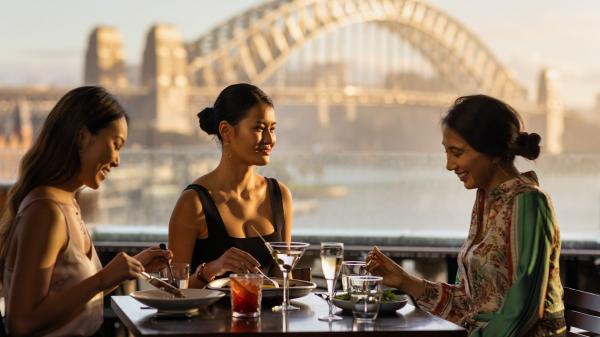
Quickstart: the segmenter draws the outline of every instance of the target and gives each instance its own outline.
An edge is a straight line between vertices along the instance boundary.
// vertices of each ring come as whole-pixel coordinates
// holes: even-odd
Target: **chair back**
[[[4,316],[3,318],[1,314],[0,317],[0,337],[8,337],[8,335],[6,333],[4,323]]]
[[[589,333],[600,334],[600,295],[570,288],[564,288],[565,318],[569,337],[580,336],[589,336]],[[583,331],[571,332],[571,328],[576,328]]]

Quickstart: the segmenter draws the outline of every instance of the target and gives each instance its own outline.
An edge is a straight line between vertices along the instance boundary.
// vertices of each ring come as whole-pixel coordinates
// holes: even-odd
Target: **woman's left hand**
[[[157,272],[167,267],[169,261],[174,256],[170,250],[164,250],[157,247],[149,247],[133,257],[135,258],[143,264],[145,271],[150,272]]]

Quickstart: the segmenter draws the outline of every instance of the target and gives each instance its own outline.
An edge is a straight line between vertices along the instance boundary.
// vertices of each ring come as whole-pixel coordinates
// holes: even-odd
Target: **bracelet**
[[[196,278],[205,284],[207,284],[213,280],[214,279],[214,275],[210,280],[208,280],[203,276],[203,271],[207,263],[205,262],[203,262],[198,268],[196,274]]]

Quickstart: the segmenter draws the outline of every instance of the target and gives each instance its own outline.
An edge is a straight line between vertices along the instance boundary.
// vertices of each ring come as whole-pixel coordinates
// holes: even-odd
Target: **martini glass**
[[[283,275],[284,282],[283,291],[284,292],[282,305],[273,307],[272,310],[277,312],[284,311],[299,310],[300,308],[293,306],[289,304],[289,274],[297,264],[306,249],[309,245],[308,243],[294,242],[265,242],[265,244],[270,253]]]

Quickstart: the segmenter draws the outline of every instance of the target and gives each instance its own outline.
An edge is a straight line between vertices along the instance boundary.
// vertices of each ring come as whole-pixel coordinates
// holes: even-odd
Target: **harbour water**
[[[390,153],[370,154],[276,153],[268,166],[258,169],[265,176],[276,177],[290,188],[294,197],[295,211],[293,229],[294,235],[389,236],[411,236],[465,238],[476,191],[465,189],[454,173],[445,170],[445,156],[440,153]],[[110,225],[111,230],[127,232],[132,228],[144,232],[166,233],[169,217],[179,195],[189,182],[216,167],[220,155],[218,151],[204,152],[182,151],[155,151],[129,150],[124,152],[121,166],[111,172],[111,176],[98,191],[86,191],[94,196],[96,208],[86,220],[89,224]],[[600,155],[565,155],[555,156],[543,155],[537,162],[517,161],[520,171],[535,170],[540,180],[540,185],[552,198],[563,239],[600,240]],[[3,163],[5,172],[0,180],[14,181],[16,168],[9,167],[10,163],[18,163],[18,157]]]
[[[270,165],[259,169],[264,175],[278,178],[292,190],[296,209],[292,233],[300,235],[394,236],[410,235],[465,238],[476,191],[465,189],[454,173],[445,170],[445,158],[443,154],[318,154],[291,154],[275,156]],[[215,153],[185,154],[185,160],[170,153],[154,154],[152,162],[141,165],[137,154],[126,155],[124,162],[122,176],[116,176],[100,193],[100,205],[110,205],[110,200],[120,200],[126,204],[103,209],[97,222],[114,224],[166,226],[173,206],[181,190],[191,181],[216,165],[219,154]],[[600,156],[576,155],[544,156],[536,162],[518,161],[517,166],[522,171],[534,170],[538,174],[541,187],[552,197],[563,238],[583,238],[600,240]],[[141,183],[141,191],[123,189],[123,186],[134,186],[136,177],[149,176],[148,180]]]

